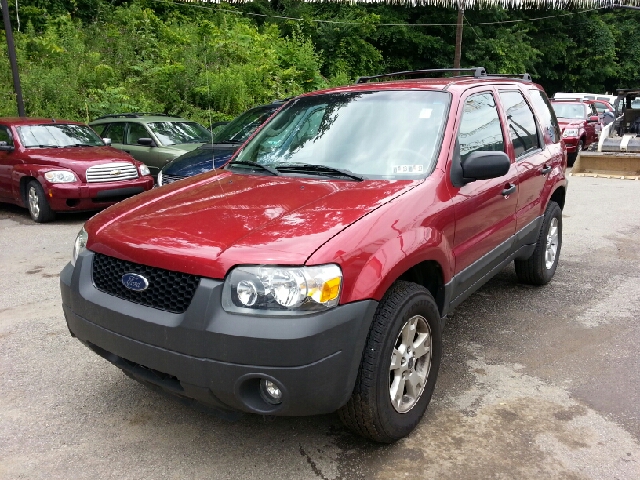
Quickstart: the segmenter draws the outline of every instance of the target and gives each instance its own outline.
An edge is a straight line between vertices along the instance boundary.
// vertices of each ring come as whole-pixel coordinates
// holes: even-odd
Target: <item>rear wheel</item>
[[[551,201],[547,207],[544,218],[542,227],[540,231],[534,252],[527,260],[515,260],[515,268],[518,279],[522,283],[537,285],[544,285],[548,283],[554,275],[556,270],[562,244],[562,212],[559,206],[556,202]]]
[[[38,223],[43,223],[51,221],[55,218],[55,212],[52,211],[46,198],[45,192],[39,182],[32,180],[27,184],[27,205],[31,216],[34,221]]]
[[[378,442],[391,443],[409,434],[419,422],[427,408],[434,390],[442,353],[442,343],[439,311],[431,294],[422,286],[407,281],[397,281],[384,296],[375,314],[364,351],[354,390],[349,402],[337,412],[344,424],[355,433]]]

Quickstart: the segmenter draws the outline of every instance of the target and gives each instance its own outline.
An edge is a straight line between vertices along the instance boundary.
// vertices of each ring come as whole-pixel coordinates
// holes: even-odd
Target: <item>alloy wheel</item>
[[[29,208],[31,213],[34,218],[38,218],[40,211],[39,202],[39,198],[36,190],[33,186],[29,188],[28,195]]]
[[[559,231],[558,224],[559,226],[558,218],[552,218],[550,223],[546,241],[546,248],[545,265],[547,270],[552,268],[554,264],[556,258],[558,247]]]
[[[419,400],[424,390],[431,366],[432,344],[432,336],[428,322],[423,316],[417,315],[409,319],[402,328],[397,338],[391,358],[389,386],[390,400],[395,410],[399,413],[405,413],[411,410]]]

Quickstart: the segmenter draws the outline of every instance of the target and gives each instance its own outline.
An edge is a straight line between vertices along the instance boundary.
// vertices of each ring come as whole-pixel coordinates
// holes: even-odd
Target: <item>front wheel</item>
[[[338,412],[342,421],[349,429],[362,436],[378,442],[390,443],[405,437],[416,427],[426,410],[434,390],[442,353],[442,341],[439,311],[431,294],[421,285],[404,281],[396,281],[384,296],[376,311],[364,350],[355,387],[350,400]]]
[[[515,260],[515,270],[518,278],[521,283],[536,285],[544,285],[548,283],[554,275],[557,267],[562,243],[562,211],[556,202],[550,201],[544,214],[543,224],[539,234],[533,254],[527,260]]]
[[[55,212],[52,211],[46,198],[45,192],[39,182],[34,179],[27,184],[27,205],[31,216],[34,221],[38,223],[43,223],[51,221],[55,218]]]
[[[583,149],[584,147],[584,141],[581,139],[578,144],[574,153],[568,154],[568,166],[571,167],[573,166],[579,154]]]

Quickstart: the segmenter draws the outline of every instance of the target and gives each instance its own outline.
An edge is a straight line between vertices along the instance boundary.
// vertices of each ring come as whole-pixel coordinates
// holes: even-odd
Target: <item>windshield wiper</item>
[[[77,147],[92,147],[95,145],[91,144],[81,143],[75,143],[77,144],[72,144],[68,146]]]
[[[343,177],[358,181],[363,181],[364,178],[351,172],[349,170],[330,167],[324,165],[300,163],[293,163],[289,164],[282,164],[275,167],[279,171],[299,172],[308,173],[315,173],[319,175],[337,177]]]
[[[253,162],[245,161],[232,161],[227,167],[227,168],[232,167],[238,165],[242,165],[260,168],[272,174],[272,175],[279,176],[279,172],[275,168],[261,164]]]
[[[30,147],[47,148],[60,148],[60,146],[56,145],[38,144],[40,145],[34,145]]]

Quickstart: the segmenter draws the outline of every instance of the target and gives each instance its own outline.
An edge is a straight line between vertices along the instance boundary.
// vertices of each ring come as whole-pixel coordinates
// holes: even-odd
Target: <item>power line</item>
[[[311,22],[329,24],[359,26],[368,25],[363,22],[356,22],[320,19],[308,18],[300,18],[277,15],[238,11],[221,8],[210,7],[189,2],[184,2],[169,0],[150,0],[157,3],[187,6],[218,12],[228,13],[243,16],[243,15],[250,16],[302,22]],[[599,10],[604,7],[599,8],[593,8],[579,11],[528,19],[524,19],[508,20],[492,22],[481,22],[475,23],[476,26],[483,25],[492,25],[509,24],[525,22],[529,22],[561,17],[577,15]],[[377,23],[375,27],[420,27],[443,26],[457,26],[457,23],[418,23],[414,24],[404,23]],[[467,24],[471,27],[473,26],[467,19]]]

